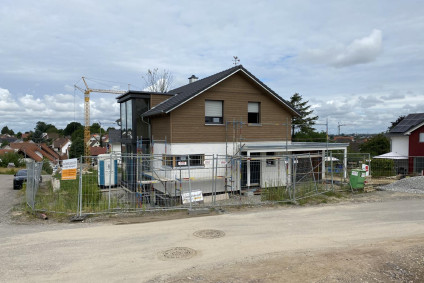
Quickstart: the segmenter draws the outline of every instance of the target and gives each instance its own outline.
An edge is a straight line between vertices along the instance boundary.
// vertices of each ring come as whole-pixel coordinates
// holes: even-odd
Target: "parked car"
[[[22,187],[23,183],[27,181],[27,170],[25,169],[21,169],[23,170],[19,170],[14,176],[13,183],[13,188],[14,190],[23,188]],[[42,178],[40,175],[39,181],[40,183],[42,182]]]

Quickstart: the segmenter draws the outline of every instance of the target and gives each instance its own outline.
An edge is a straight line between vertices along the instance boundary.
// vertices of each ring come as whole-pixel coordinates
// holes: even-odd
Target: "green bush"
[[[379,177],[392,176],[396,175],[395,169],[394,160],[388,159],[372,159],[371,164],[371,175],[374,177]]]
[[[25,164],[22,159],[20,155],[16,153],[12,152],[8,152],[0,156],[1,161],[0,162],[0,167],[8,167],[6,166],[10,163],[14,163],[15,167],[21,167],[25,166]]]
[[[42,169],[45,173],[50,174],[54,173],[53,172],[53,170],[49,162],[47,161],[49,160],[43,160],[43,164]]]

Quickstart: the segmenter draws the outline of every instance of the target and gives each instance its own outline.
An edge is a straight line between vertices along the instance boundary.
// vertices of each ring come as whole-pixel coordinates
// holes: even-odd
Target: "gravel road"
[[[370,282],[390,282],[394,278],[404,278],[412,282],[422,282],[424,266],[422,246],[424,242],[424,203],[422,199],[321,206],[317,207],[265,208],[259,211],[247,211],[222,215],[127,225],[86,226],[12,235],[0,239],[0,252],[4,260],[0,267],[3,281],[8,282],[122,282],[279,282],[359,282],[358,277]],[[213,229],[224,233],[210,233]],[[210,238],[211,234],[220,236]],[[401,260],[411,264],[404,265]]]

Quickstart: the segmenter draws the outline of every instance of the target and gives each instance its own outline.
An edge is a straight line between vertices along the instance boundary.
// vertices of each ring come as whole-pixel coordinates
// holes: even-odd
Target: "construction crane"
[[[340,137],[341,131],[341,127],[343,126],[354,125],[352,124],[341,124],[339,121],[338,123],[338,134]]]
[[[82,77],[82,81],[84,82],[86,89],[83,89],[76,85],[74,85],[74,87],[84,93],[84,115],[85,119],[84,132],[84,155],[87,157],[91,155],[89,142],[90,138],[90,92],[104,93],[119,94],[123,94],[127,92],[128,91],[118,90],[97,89],[93,89],[89,87],[85,79],[85,77]]]

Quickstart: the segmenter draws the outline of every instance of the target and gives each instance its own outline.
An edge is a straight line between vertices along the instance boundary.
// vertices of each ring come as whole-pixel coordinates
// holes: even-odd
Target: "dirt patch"
[[[197,269],[186,271],[176,276],[168,278],[158,278],[149,282],[424,282],[424,237],[409,239],[404,239],[392,241],[385,241],[343,249],[334,249],[322,251],[305,251],[282,254],[270,254],[248,259],[234,263],[211,266],[207,269]]]

